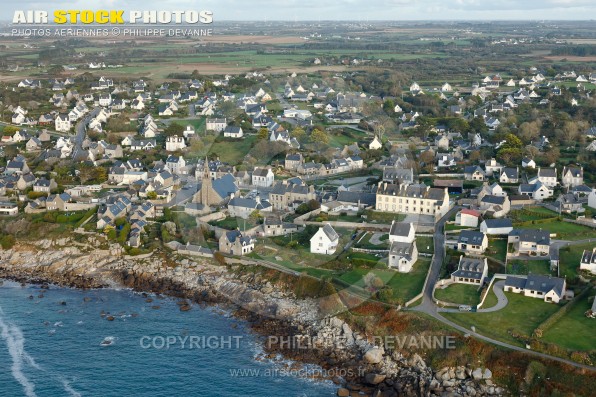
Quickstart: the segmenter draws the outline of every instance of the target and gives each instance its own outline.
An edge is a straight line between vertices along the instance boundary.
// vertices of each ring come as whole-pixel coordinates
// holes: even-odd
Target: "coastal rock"
[[[485,369],[485,370],[482,377],[484,379],[491,379],[492,377],[492,373],[489,369]]]
[[[365,353],[363,358],[366,363],[373,364],[377,364],[381,362],[383,358],[384,351],[380,348],[376,347],[372,347]]]
[[[337,396],[340,397],[349,397],[350,395],[350,390],[349,390],[345,388],[339,388],[337,392]]]
[[[386,379],[386,375],[383,374],[369,373],[365,375],[365,381],[370,384],[373,385],[377,385],[382,382]]]
[[[481,380],[483,377],[483,373],[481,368],[477,368],[472,372],[472,376],[474,380]]]

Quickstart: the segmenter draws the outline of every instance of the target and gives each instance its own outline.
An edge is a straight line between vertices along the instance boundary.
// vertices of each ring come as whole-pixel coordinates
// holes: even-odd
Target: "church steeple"
[[[210,172],[209,168],[208,159],[206,155],[204,162],[203,179],[203,183],[205,180],[206,179],[211,179],[210,176]]]

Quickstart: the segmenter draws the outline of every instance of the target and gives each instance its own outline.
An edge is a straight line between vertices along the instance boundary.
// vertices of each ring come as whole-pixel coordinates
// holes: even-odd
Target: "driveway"
[[[506,280],[501,280],[493,284],[493,290],[498,300],[497,304],[492,307],[483,309],[478,309],[476,313],[482,313],[495,312],[500,310],[506,307],[508,303],[508,299],[504,293],[503,288]],[[473,314],[475,312],[465,312],[458,309],[446,308],[439,308],[437,312],[456,313],[469,313]]]

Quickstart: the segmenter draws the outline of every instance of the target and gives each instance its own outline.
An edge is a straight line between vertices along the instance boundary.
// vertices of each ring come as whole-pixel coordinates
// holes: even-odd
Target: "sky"
[[[214,20],[242,20],[246,21],[261,20],[309,20],[314,21],[325,20],[501,20],[577,20],[596,19],[596,0],[411,0],[284,0],[278,1],[248,0],[73,0],[69,1],[59,0],[0,0],[0,20],[12,20],[14,10],[42,10],[51,11],[61,9],[80,9],[142,10],[209,10],[214,12]]]

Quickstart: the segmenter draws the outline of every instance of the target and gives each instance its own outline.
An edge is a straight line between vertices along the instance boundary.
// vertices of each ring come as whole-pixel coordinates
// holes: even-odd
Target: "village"
[[[332,278],[338,285],[403,308],[415,308],[426,295],[450,319],[492,334],[484,313],[507,313],[507,308],[542,303],[586,307],[579,316],[595,318],[596,304],[588,301],[596,273],[596,182],[591,168],[596,148],[596,125],[560,119],[562,134],[555,137],[543,135],[538,117],[515,126],[515,113],[541,112],[553,106],[579,109],[591,102],[596,75],[562,71],[546,77],[543,71],[531,67],[521,80],[493,74],[465,87],[447,83],[431,88],[411,82],[397,98],[341,89],[345,74],[314,78],[293,73],[280,78],[255,71],[239,77],[229,75],[159,83],[103,77],[104,65],[89,64],[87,68],[101,70],[81,78],[24,79],[7,87],[6,91],[34,93],[35,107],[24,101],[3,104],[1,149],[4,159],[0,181],[0,215],[29,223],[61,224],[54,233],[102,233],[132,256],[159,249],[220,262],[239,257],[266,266],[320,278]],[[7,249],[27,230],[2,234],[2,247]],[[443,111],[443,117],[429,117],[424,110],[429,100]],[[252,89],[229,91],[230,84],[240,81]],[[562,142],[581,142],[566,153]],[[493,337],[511,339],[503,329]]]

